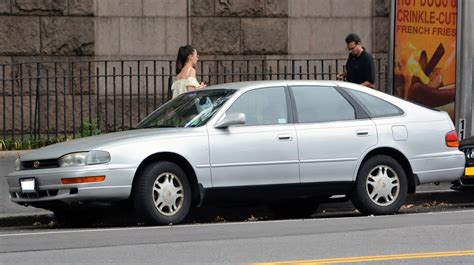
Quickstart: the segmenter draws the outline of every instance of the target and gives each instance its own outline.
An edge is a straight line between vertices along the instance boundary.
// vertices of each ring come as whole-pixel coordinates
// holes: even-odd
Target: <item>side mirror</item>
[[[245,124],[246,122],[245,114],[243,113],[233,113],[226,115],[225,118],[220,121],[216,124],[215,128],[222,129],[227,128],[232,125],[234,125]]]

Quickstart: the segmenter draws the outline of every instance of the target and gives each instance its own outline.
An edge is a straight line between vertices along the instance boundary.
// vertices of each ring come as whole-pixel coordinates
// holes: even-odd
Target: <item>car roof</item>
[[[204,89],[228,89],[243,90],[266,87],[271,86],[308,85],[325,86],[336,86],[338,82],[329,80],[266,80],[262,81],[249,81],[226,83],[209,86]]]
[[[203,90],[222,89],[234,89],[243,92],[254,89],[267,87],[272,86],[316,86],[334,86],[357,90],[373,95],[397,105],[401,104],[405,105],[407,102],[404,100],[388,94],[387,93],[363,86],[362,85],[349,82],[332,80],[265,80],[261,81],[249,81],[226,83],[219,84],[210,86],[203,89]],[[410,105],[414,105],[411,102]]]
[[[399,101],[400,99],[381,91],[370,88],[357,84],[349,82],[332,80],[265,80],[261,81],[249,81],[237,82],[225,83],[209,86],[201,90],[226,89],[231,89],[238,90],[242,92],[254,89],[267,87],[272,86],[334,86],[347,88],[365,92],[372,95],[379,97],[386,100],[392,101],[394,100]]]

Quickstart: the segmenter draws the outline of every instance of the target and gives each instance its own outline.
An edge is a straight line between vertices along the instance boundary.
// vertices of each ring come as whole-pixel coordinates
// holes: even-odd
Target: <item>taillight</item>
[[[455,130],[451,130],[453,131],[448,132],[445,137],[445,141],[447,146],[450,147],[459,147],[459,143],[457,134]]]

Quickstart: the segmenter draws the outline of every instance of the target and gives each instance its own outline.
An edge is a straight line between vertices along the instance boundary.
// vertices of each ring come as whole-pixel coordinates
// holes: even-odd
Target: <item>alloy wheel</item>
[[[368,175],[367,178],[366,190],[369,197],[374,203],[380,206],[387,206],[393,203],[397,198],[399,194],[400,190],[400,181],[399,177],[395,171],[391,167],[384,165],[379,165],[371,170]]]
[[[178,212],[183,205],[185,195],[182,183],[176,175],[172,173],[168,172],[164,172],[157,177],[153,185],[152,196],[156,209],[162,214],[166,216],[172,216]]]

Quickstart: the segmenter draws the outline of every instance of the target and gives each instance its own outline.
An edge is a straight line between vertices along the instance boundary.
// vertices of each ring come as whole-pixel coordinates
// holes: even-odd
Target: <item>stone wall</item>
[[[388,50],[390,0],[256,0],[193,0],[191,7],[191,37],[192,43],[201,53],[209,55],[276,55],[283,55],[290,58],[331,58],[348,56],[343,38],[350,32],[354,32],[360,35],[366,48],[373,53],[385,56]]]
[[[225,1],[215,0],[192,0],[191,25],[191,35],[192,43],[201,53],[209,55],[247,55],[262,54],[267,55],[282,54],[288,54],[288,0],[229,0]]]
[[[289,33],[289,54],[311,56],[317,55],[334,57],[337,56],[346,56],[347,52],[344,40],[348,33],[354,32],[361,37],[363,45],[372,53],[379,53],[386,54],[388,50],[390,0],[334,0],[330,1],[322,0],[290,0]]]
[[[33,57],[26,60],[51,60],[51,56],[57,59],[62,57],[89,56],[96,58],[112,59],[137,58],[174,59],[179,46],[190,42],[204,55],[208,55],[213,58],[217,56],[274,56],[333,58],[347,55],[343,38],[350,32],[358,33],[369,51],[384,55],[388,52],[390,0],[0,0],[0,62],[10,62],[23,61],[17,57]]]
[[[86,56],[94,55],[94,25],[93,0],[45,0],[41,1],[23,0],[2,0],[0,6],[0,56],[5,57],[2,61],[9,61],[8,56],[13,63],[12,57],[21,56]]]
[[[30,117],[34,118],[36,101],[42,111],[38,117],[45,122],[52,115],[67,113],[67,117],[49,119],[49,124],[42,122],[41,129],[71,128],[79,125],[81,107],[86,118],[90,114],[87,107],[91,107],[92,117],[100,116],[101,128],[111,128],[115,119],[136,122],[152,109],[145,104],[144,92],[150,87],[154,97],[161,101],[163,88],[167,90],[171,81],[168,77],[172,70],[167,61],[164,65],[156,65],[147,59],[158,59],[174,60],[179,46],[190,43],[203,55],[200,59],[259,59],[254,75],[246,75],[251,79],[272,69],[269,64],[261,65],[262,60],[275,58],[300,59],[328,58],[346,58],[347,54],[344,38],[349,32],[356,32],[361,36],[364,46],[379,58],[386,58],[388,49],[390,0],[0,0],[0,65],[40,61],[49,63],[23,65],[21,69],[14,65],[0,68],[0,107],[0,112],[7,113],[5,121],[0,114],[0,131],[17,129],[22,116],[25,121],[21,128],[30,130]],[[210,62],[205,69],[199,69],[207,78],[207,82],[232,81],[231,68],[222,61]],[[157,80],[133,77],[131,82],[128,76],[155,70],[164,74]],[[141,69],[124,64],[124,70],[120,62],[102,62],[102,60],[116,60],[121,59],[140,60]],[[237,61],[233,66],[242,74],[247,74],[248,65]],[[112,101],[110,96],[115,89],[125,96]],[[125,74],[124,79],[117,78],[116,86],[111,75],[115,70],[117,75]],[[80,105],[81,94],[87,100],[90,94],[92,101]],[[112,110],[114,102],[124,102],[117,110]],[[33,106],[21,101],[19,94],[23,94],[26,102],[33,101]],[[220,79],[224,70],[230,79]],[[60,78],[47,78],[53,76],[55,68]],[[36,87],[36,75],[42,78]],[[31,80],[33,88],[31,92],[28,84]],[[52,96],[57,89],[59,98]],[[25,77],[23,81],[17,78],[21,74]],[[81,73],[87,77],[81,81]],[[50,62],[62,62],[56,65]],[[79,61],[96,61],[89,63]]]
[[[347,53],[343,39],[350,32],[355,32],[361,35],[364,44],[369,51],[385,59],[388,51],[389,12],[390,0],[0,0],[0,63],[10,63],[39,61],[56,61],[71,62],[79,60],[138,59],[161,59],[174,60],[179,46],[190,43],[198,49],[203,59],[255,59],[259,60],[271,58],[345,58]],[[101,67],[99,72],[106,72]]]
[[[57,75],[64,76],[63,71],[68,70],[62,66],[72,61],[93,59],[95,54],[94,17],[94,0],[0,0],[0,64],[7,64],[1,68],[0,113],[6,113],[6,120],[2,119],[0,128],[11,132],[13,126],[18,131],[21,127],[26,133],[32,129],[30,125],[35,116],[35,104],[39,103],[41,127],[46,128],[46,123],[53,124],[54,129],[58,125],[64,126],[65,122],[60,120],[56,126],[55,112],[62,113],[68,110],[70,114],[79,109],[72,95],[78,95],[85,92],[78,89],[78,86],[67,86],[62,78],[51,79],[46,78],[54,76],[54,64],[47,65],[25,64],[20,67],[17,63],[43,61],[50,61],[67,62],[56,67]],[[41,77],[38,87],[36,85],[36,77]],[[58,99],[52,95],[58,89]],[[80,70],[73,70],[78,77]],[[96,93],[93,85],[91,94]],[[67,124],[73,126],[70,120]],[[24,97],[19,97],[20,93]]]
[[[124,58],[141,56],[159,58],[170,58],[175,55],[179,46],[188,43],[188,29],[187,0],[95,0],[95,40],[96,44],[95,51],[96,56],[103,57]]]
[[[69,60],[63,56],[69,57],[82,56],[93,56],[97,58],[110,58],[151,57],[170,58],[175,55],[178,47],[188,42],[188,0],[0,0],[0,63],[23,61],[17,57],[31,57],[30,61],[39,60]]]

